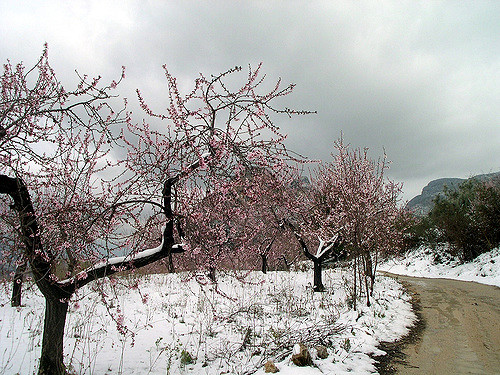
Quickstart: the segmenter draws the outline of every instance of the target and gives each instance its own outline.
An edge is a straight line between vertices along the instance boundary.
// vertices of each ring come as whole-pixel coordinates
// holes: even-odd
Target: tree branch
[[[307,245],[302,237],[295,228],[288,220],[284,219],[281,224],[280,226],[287,226],[292,232],[298,241],[301,246],[303,252],[306,257],[314,262],[318,261],[317,257],[312,254],[309,250]]]
[[[13,199],[14,203],[11,208],[17,211],[19,215],[21,233],[27,260],[29,261],[36,283],[44,295],[49,298],[64,298],[69,297],[54,284],[56,279],[51,270],[51,265],[52,255],[44,251],[40,237],[40,232],[36,214],[34,210],[30,195],[24,182],[18,178],[12,178],[5,175],[0,175],[0,194],[7,194]]]

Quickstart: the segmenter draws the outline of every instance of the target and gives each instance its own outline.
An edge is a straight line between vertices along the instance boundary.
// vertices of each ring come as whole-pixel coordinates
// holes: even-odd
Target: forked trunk
[[[65,323],[68,309],[68,303],[54,299],[46,298],[46,307],[42,345],[42,349],[39,368],[38,375],[67,375],[63,360],[63,340]]]

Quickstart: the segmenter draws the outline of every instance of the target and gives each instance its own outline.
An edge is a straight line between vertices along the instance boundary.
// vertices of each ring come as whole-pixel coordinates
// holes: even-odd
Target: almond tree
[[[315,193],[314,187],[309,183],[309,179],[302,176],[293,180],[285,189],[289,195],[287,200],[291,204],[282,213],[279,224],[283,236],[290,237],[291,233],[293,239],[299,246],[299,253],[308,260],[313,261],[313,291],[322,293],[325,289],[322,279],[322,271],[327,261],[335,262],[341,259],[344,253],[342,240],[337,230],[327,227],[325,223],[327,216],[319,208],[321,203],[316,200],[321,196]],[[290,239],[284,241],[290,246]]]
[[[370,305],[370,296],[373,292],[377,266],[381,253],[392,251],[402,244],[405,227],[401,219],[404,215],[404,210],[398,206],[401,186],[388,179],[385,174],[388,164],[385,154],[378,160],[371,159],[368,154],[368,149],[352,149],[340,139],[335,142],[336,154],[332,154],[334,161],[322,164],[318,170],[316,180],[317,202],[316,209],[318,217],[325,217],[324,224],[324,230],[335,230],[339,232],[350,255],[353,260],[354,270],[354,294],[357,295],[357,277],[359,269],[362,279],[358,281],[364,285],[368,305]]]
[[[2,246],[2,262],[16,261],[19,266],[15,281],[20,281],[20,273],[28,262],[35,283],[46,299],[46,311],[39,374],[59,374],[65,372],[62,360],[63,333],[69,298],[76,291],[77,283],[64,283],[57,278],[58,266],[62,258],[66,257],[69,269],[76,266],[76,254],[92,252],[93,244],[110,225],[99,223],[91,228],[82,228],[89,213],[102,207],[105,202],[105,194],[92,194],[97,182],[90,177],[104,168],[101,162],[109,152],[109,147],[115,140],[112,127],[124,121],[123,110],[113,111],[108,103],[112,100],[111,90],[118,85],[119,81],[106,86],[100,86],[100,77],[92,79],[82,76],[76,89],[68,91],[60,84],[48,62],[47,46],[35,67],[27,71],[22,63],[12,66],[11,62],[6,62],[1,78],[0,123],[0,192],[5,197],[2,201],[2,215],[7,213],[6,204],[15,213],[16,221],[11,215],[3,224],[11,224],[4,233],[14,235],[8,237],[8,246]],[[94,278],[103,270],[95,269]]]
[[[271,119],[273,112],[289,115],[300,113],[288,109],[278,110],[272,106],[273,99],[289,94],[294,86],[281,87],[279,80],[270,92],[257,93],[263,81],[259,68],[250,70],[242,86],[232,91],[225,79],[242,69],[234,68],[220,75],[196,79],[193,90],[186,95],[181,95],[175,78],[165,69],[168,87],[166,114],[157,114],[151,110],[140,91],[138,95],[140,105],[158,124],[134,123],[124,109],[114,110],[113,105],[116,101],[111,93],[121,81],[102,86],[100,77],[91,79],[82,75],[76,89],[68,91],[57,79],[49,64],[46,47],[40,59],[32,69],[26,71],[23,64],[6,63],[1,78],[0,123],[0,193],[6,197],[0,204],[3,224],[11,229],[4,232],[2,255],[4,266],[27,263],[37,286],[45,298],[46,306],[39,374],[66,374],[63,358],[63,335],[69,301],[78,289],[92,282],[122,271],[141,267],[189,248],[189,244],[184,244],[180,217],[192,206],[200,203],[200,196],[190,194],[196,189],[204,192],[229,181],[235,169],[254,165],[274,170],[290,159],[281,135]],[[156,247],[145,248],[156,239],[148,238],[145,224],[156,221],[162,216],[163,226],[160,243]],[[122,162],[113,162],[124,149],[127,155]],[[8,206],[15,215],[9,216]]]
[[[290,187],[296,179],[297,171],[293,170],[285,170],[289,173],[272,174],[265,170],[255,170],[240,180],[238,189],[242,215],[238,225],[251,235],[247,239],[245,246],[248,250],[244,256],[245,267],[251,269],[261,269],[262,273],[267,273],[270,263],[275,264],[282,260],[283,256],[288,256],[292,250],[283,245],[284,239],[280,225],[283,219],[295,213],[300,204],[297,204],[297,197],[293,195]]]
[[[222,268],[251,269],[255,268],[258,260],[262,261],[260,266],[264,273],[267,272],[268,258],[271,253],[271,248],[280,232],[279,227],[280,218],[291,211],[292,204],[283,187],[290,178],[286,172],[292,172],[291,168],[284,165],[278,170],[271,171],[260,168],[237,169],[230,183],[224,184],[204,195],[199,204],[192,207],[192,211],[186,214],[184,220],[186,224],[187,240],[193,247],[189,255],[192,264],[198,269],[206,267],[210,280],[215,281],[215,271]]]
[[[296,239],[299,243],[304,256],[309,260],[313,262],[313,292],[324,292],[325,288],[322,279],[322,271],[324,264],[327,260],[337,261],[343,256],[344,250],[344,246],[341,238],[338,232],[330,238],[325,240],[318,236],[317,241],[318,242],[316,250],[314,252],[310,250],[310,246],[308,245],[304,235],[300,233],[298,229],[288,220],[284,220],[283,225],[284,229],[286,227],[290,229]]]

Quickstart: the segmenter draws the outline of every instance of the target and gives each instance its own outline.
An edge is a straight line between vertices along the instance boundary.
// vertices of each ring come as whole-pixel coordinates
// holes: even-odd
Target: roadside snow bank
[[[371,355],[382,355],[386,353],[377,348],[381,341],[394,341],[407,334],[415,319],[409,297],[404,291],[401,285],[391,278],[379,276],[375,284],[374,295],[371,306],[367,307],[363,301],[359,301],[358,312],[344,306],[336,323],[344,327],[343,331],[331,338],[331,344],[328,349],[330,356],[325,359],[317,359],[315,349],[311,351],[315,367],[299,367],[293,364],[289,357],[277,364],[280,375],[308,375],[331,374],[341,375],[354,374],[376,374],[375,363]],[[262,368],[254,374],[259,375],[266,374]]]
[[[448,259],[443,263],[436,263],[434,252],[425,248],[420,248],[409,253],[402,257],[391,259],[378,266],[378,270],[382,271],[411,276],[434,278],[446,278],[467,281],[472,281],[485,284],[500,286],[500,248],[495,249],[487,253],[481,255],[471,262],[462,264],[458,260],[452,259]]]

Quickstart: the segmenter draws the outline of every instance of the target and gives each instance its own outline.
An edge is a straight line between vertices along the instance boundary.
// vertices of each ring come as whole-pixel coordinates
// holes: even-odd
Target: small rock
[[[318,345],[317,347],[316,345],[317,357],[321,359],[325,359],[329,356],[328,351],[326,347],[322,345]]]
[[[295,345],[293,350],[292,361],[295,365],[303,367],[303,366],[307,366],[312,365],[312,359],[310,354],[307,348],[304,344],[300,343]]]
[[[279,372],[279,370],[271,359],[264,364],[265,373],[275,373]]]

